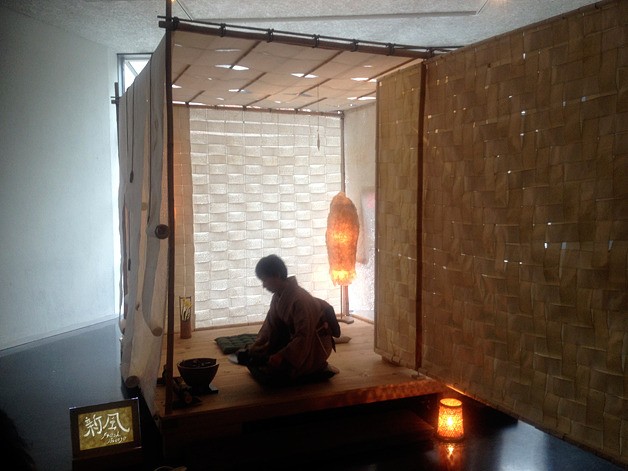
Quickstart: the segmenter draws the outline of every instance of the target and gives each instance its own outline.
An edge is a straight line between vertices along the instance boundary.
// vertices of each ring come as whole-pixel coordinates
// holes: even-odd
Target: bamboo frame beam
[[[166,379],[166,394],[165,415],[172,413],[173,393],[173,362],[174,340],[174,308],[175,230],[174,203],[174,144],[172,90],[172,33],[170,27],[166,27],[165,39],[166,43],[165,58],[166,116],[167,138],[167,185],[168,219],[169,232],[168,237],[168,251],[167,316],[167,352],[165,369]],[[166,6],[166,17],[171,19],[172,4],[170,0],[165,0]]]
[[[260,41],[272,42],[325,49],[386,55],[426,59],[433,57],[438,53],[450,52],[460,46],[447,46],[429,47],[402,45],[390,43],[382,43],[369,41],[349,40],[341,38],[316,35],[309,35],[266,29],[197,21],[190,21],[177,18],[171,18],[173,28],[178,31],[193,32],[223,37],[230,37]],[[159,25],[164,28],[166,22],[160,20]]]

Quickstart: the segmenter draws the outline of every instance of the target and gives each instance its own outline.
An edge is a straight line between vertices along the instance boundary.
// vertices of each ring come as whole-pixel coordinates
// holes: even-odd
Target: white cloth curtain
[[[127,387],[139,387],[151,411],[154,406],[154,395],[161,357],[161,349],[167,303],[167,262],[168,240],[156,237],[155,230],[158,224],[168,224],[167,195],[167,170],[165,166],[165,53],[166,43],[164,39],[153,54],[149,63],[121,98],[119,105],[119,145],[120,179],[119,198],[121,250],[121,286],[123,318],[119,324],[122,332],[121,349],[121,375]]]

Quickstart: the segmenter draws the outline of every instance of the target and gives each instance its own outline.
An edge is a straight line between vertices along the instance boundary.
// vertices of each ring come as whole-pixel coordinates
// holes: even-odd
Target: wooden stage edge
[[[232,440],[256,428],[256,424],[266,421],[318,413],[332,414],[332,417],[340,417],[340,412],[364,405],[439,394],[447,388],[441,383],[421,375],[413,370],[390,363],[373,351],[374,325],[358,318],[351,324],[341,323],[342,335],[350,338],[349,342],[337,345],[329,360],[340,372],[328,381],[313,384],[276,388],[263,387],[253,379],[247,368],[230,362],[225,354],[221,352],[214,340],[216,337],[258,332],[259,325],[231,327],[194,331],[190,340],[176,337],[174,349],[175,376],[179,376],[175,364],[184,359],[203,357],[216,358],[220,365],[212,384],[218,393],[197,396],[201,402],[189,407],[176,408],[169,414],[165,415],[165,388],[158,385],[155,396],[155,420],[160,431],[165,456],[175,455],[183,449],[215,442],[221,439]],[[166,351],[164,345],[160,372],[165,362]],[[423,426],[423,432],[429,434],[431,427]]]

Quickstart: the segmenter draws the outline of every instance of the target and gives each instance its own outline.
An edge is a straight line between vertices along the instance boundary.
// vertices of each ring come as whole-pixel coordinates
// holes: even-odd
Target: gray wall
[[[0,242],[0,350],[97,322],[116,316],[114,237],[114,209],[112,175],[115,109],[110,103],[115,77],[115,54],[105,47],[72,35],[0,7],[0,108]]]

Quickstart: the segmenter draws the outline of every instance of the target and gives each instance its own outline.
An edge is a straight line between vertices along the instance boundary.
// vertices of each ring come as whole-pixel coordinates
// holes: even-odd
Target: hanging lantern
[[[454,441],[461,440],[464,436],[462,401],[452,398],[445,398],[440,400],[438,416],[437,435],[440,439],[448,441]]]
[[[352,282],[356,275],[355,268],[357,245],[359,230],[359,223],[357,209],[351,200],[343,192],[339,192],[332,200],[327,222],[326,241],[331,278],[334,285],[347,286]]]

